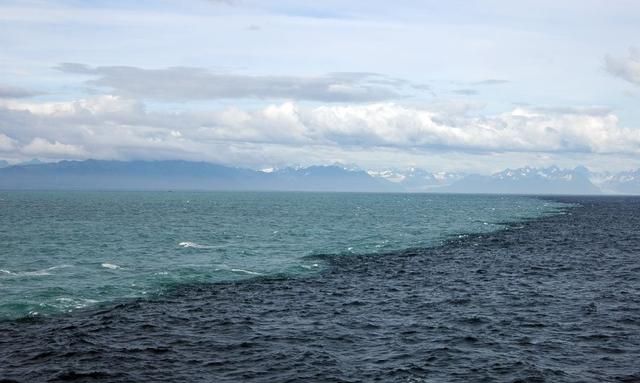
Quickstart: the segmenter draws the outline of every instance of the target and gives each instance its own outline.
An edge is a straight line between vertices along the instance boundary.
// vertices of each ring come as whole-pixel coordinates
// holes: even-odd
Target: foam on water
[[[9,270],[0,269],[0,275],[19,277],[42,276],[47,276],[52,275],[52,271],[58,269],[72,267],[71,265],[61,265],[59,266],[55,266],[44,269],[32,271],[27,271],[13,272]]]
[[[98,303],[99,301],[92,299],[87,299],[75,297],[60,297],[55,300],[58,304],[57,306],[61,309],[67,311],[71,309],[78,309],[82,308]]]
[[[252,275],[262,275],[264,274],[252,271],[240,269],[236,269],[232,268],[233,269],[229,269],[233,272],[242,273]]]
[[[202,245],[193,242],[185,241],[179,243],[179,246],[186,248],[206,249],[213,248],[213,246]]]

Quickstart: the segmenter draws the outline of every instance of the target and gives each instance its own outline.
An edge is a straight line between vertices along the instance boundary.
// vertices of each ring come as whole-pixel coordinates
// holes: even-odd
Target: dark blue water
[[[279,382],[283,381],[342,382],[640,382],[640,198],[568,198],[554,199],[574,205],[564,213],[510,223],[506,229],[450,239],[439,246],[395,250],[376,255],[308,254],[304,260],[327,265],[317,273],[303,274],[278,273],[237,281],[179,284],[172,290],[150,299],[128,299],[60,315],[0,321],[0,376],[12,381],[199,382]]]

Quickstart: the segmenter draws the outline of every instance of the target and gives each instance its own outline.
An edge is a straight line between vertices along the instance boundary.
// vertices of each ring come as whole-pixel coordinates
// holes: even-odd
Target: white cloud
[[[605,59],[606,68],[608,72],[633,84],[640,85],[640,49],[634,48],[630,48],[627,57],[619,58],[608,56]]]
[[[73,117],[93,115],[96,116],[102,115],[112,117],[121,113],[129,114],[143,110],[142,104],[131,99],[124,98],[111,95],[102,95],[94,97],[65,102],[34,102],[10,101],[0,102],[0,106],[4,106],[13,110],[23,110],[38,115],[52,117]]]
[[[390,103],[342,106],[325,106],[306,108],[290,102],[243,114],[236,124],[225,120],[211,129],[228,133],[242,127],[255,133],[253,141],[295,142],[342,146],[414,148],[450,150],[537,152],[640,153],[640,131],[618,127],[618,118],[614,114],[597,109],[596,113],[591,109],[543,110],[517,108],[507,113],[481,117],[444,114],[437,110],[413,108]]]
[[[310,106],[289,102],[253,109],[231,108],[201,112],[189,111],[174,113],[147,110],[143,104],[131,99],[107,95],[67,102],[41,103],[12,101],[0,104],[0,147],[23,156],[58,158],[137,158],[156,159],[177,158],[214,161],[243,165],[256,166],[301,162],[303,157],[321,163],[338,160],[352,162],[355,151],[361,160],[372,163],[378,160],[382,168],[391,156],[379,157],[377,153],[402,153],[418,156],[428,153],[464,153],[489,157],[502,153],[545,153],[555,155],[598,155],[637,156],[640,152],[640,130],[619,126],[618,118],[612,111],[601,108],[517,108],[505,113],[481,116],[480,111],[463,107],[433,106],[421,108],[388,103]]]
[[[16,141],[5,135],[1,133],[0,134],[0,152],[9,152],[15,150],[15,145]]]
[[[28,144],[21,149],[22,153],[35,157],[52,158],[80,158],[85,157],[89,154],[80,146],[61,143],[57,141],[50,142],[37,136]]]

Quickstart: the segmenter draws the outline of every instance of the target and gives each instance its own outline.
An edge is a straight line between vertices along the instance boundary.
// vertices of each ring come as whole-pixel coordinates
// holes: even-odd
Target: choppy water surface
[[[320,263],[319,271],[281,273],[215,282],[210,272],[204,270],[201,277],[173,285],[174,289],[147,299],[128,299],[53,316],[33,316],[15,320],[0,320],[0,380],[26,382],[36,381],[129,382],[286,382],[640,382],[640,198],[555,198],[566,207],[563,214],[550,214],[556,203],[512,197],[455,197],[355,195],[350,198],[378,201],[403,200],[387,211],[391,218],[421,211],[418,201],[451,205],[447,220],[456,221],[455,207],[485,206],[487,213],[500,206],[529,206],[538,218],[513,221],[499,230],[490,231],[481,219],[474,224],[478,233],[458,238],[458,234],[414,238],[417,246],[380,250],[374,255],[343,250],[353,243],[321,242],[339,250],[306,249],[307,256],[256,270],[264,271]],[[90,264],[107,273],[126,270],[123,260],[99,259]],[[185,240],[180,232],[165,243],[173,243],[172,251],[211,250],[177,246]],[[168,218],[160,216],[148,222],[150,232]],[[331,198],[346,204],[339,196],[303,195],[295,198]],[[363,219],[362,224],[375,227],[384,216],[374,215],[379,220]],[[204,234],[190,241],[213,247]],[[250,207],[248,199],[260,196],[248,194],[236,206]],[[364,231],[334,221],[333,225],[359,233]],[[309,219],[331,215],[319,208]],[[374,249],[380,242],[358,242]],[[211,210],[198,210],[197,216],[206,217]],[[122,268],[101,267],[107,261]],[[345,215],[354,211],[343,206],[340,210]],[[285,194],[265,198],[286,198]]]
[[[0,318],[48,314],[68,311],[118,299],[153,295],[180,284],[240,279],[281,273],[292,275],[316,272],[323,264],[305,257],[315,254],[374,254],[407,248],[432,246],[453,235],[494,231],[504,223],[551,213],[559,204],[523,197],[302,193],[197,193],[139,192],[135,193],[47,192],[6,192],[0,194]]]

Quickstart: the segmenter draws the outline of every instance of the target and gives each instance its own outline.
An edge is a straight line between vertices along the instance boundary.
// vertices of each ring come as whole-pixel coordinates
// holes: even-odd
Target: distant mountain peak
[[[397,169],[391,168],[380,170],[368,170],[367,173],[373,177],[384,179],[402,186],[405,191],[414,192],[423,192],[436,191],[442,187],[450,184],[464,176],[462,173],[436,172],[432,172],[414,167],[410,167],[403,169]]]
[[[513,169],[507,169],[488,176],[478,176],[466,177],[448,187],[447,191],[466,193],[473,192],[507,194],[600,194],[601,190],[589,180],[588,175],[583,169],[562,169],[555,165],[544,168],[537,168],[529,166]]]

